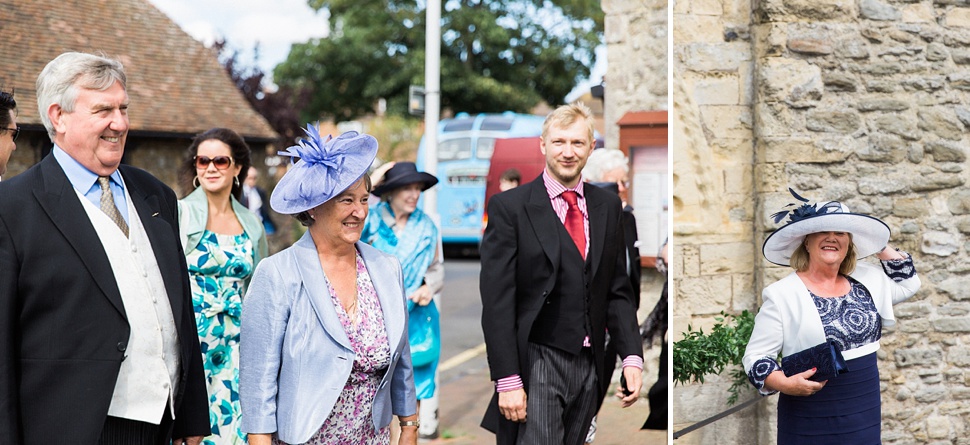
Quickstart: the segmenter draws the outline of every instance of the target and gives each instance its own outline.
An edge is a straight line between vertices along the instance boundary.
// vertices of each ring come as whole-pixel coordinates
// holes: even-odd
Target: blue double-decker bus
[[[540,136],[545,117],[507,112],[500,114],[481,114],[473,116],[461,112],[453,118],[440,120],[438,128],[437,166],[437,210],[441,224],[442,242],[446,244],[477,244],[481,242],[486,180],[496,139]],[[416,165],[423,172],[426,146],[423,137],[419,146]]]

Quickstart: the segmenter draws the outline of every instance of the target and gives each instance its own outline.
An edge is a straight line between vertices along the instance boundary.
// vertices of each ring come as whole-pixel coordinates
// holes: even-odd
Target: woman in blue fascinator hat
[[[367,172],[379,148],[374,137],[352,131],[324,140],[314,125],[308,125],[303,140],[279,154],[299,159],[288,170],[271,195],[270,204],[275,211],[295,216],[308,230],[293,246],[263,260],[257,268],[243,304],[240,385],[243,425],[251,445],[347,443],[362,444],[388,444],[392,415],[401,417],[401,444],[416,444],[418,423],[412,364],[407,335],[407,310],[400,263],[396,258],[359,241],[367,214],[371,185]]]
[[[788,204],[792,208],[772,215],[776,224],[788,217],[787,223],[776,230],[764,241],[763,254],[768,261],[794,269],[793,273],[763,289],[763,300],[743,360],[749,379],[763,396],[779,392],[777,442],[781,444],[880,443],[881,409],[879,376],[876,360],[882,326],[895,324],[893,305],[911,298],[921,286],[911,256],[888,247],[890,229],[884,222],[871,216],[851,212],[844,204],[834,201],[815,205],[789,189],[799,204]],[[856,261],[875,254],[881,265]]]

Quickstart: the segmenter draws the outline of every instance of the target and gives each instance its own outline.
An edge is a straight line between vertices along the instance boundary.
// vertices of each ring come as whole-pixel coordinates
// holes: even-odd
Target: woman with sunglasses
[[[180,180],[183,190],[193,190],[179,202],[181,239],[186,257],[209,394],[212,434],[202,441],[206,445],[245,444],[247,438],[240,428],[240,413],[238,387],[240,322],[242,299],[255,266],[267,253],[267,242],[260,219],[238,201],[242,191],[240,175],[248,171],[251,164],[249,147],[236,132],[224,128],[213,128],[197,136],[187,150],[180,171]]]

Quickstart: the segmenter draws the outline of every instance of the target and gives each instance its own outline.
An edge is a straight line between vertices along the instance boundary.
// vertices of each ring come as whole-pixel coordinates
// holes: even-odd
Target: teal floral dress
[[[208,388],[212,434],[203,440],[204,445],[246,444],[246,436],[240,429],[240,411],[238,387],[239,361],[240,318],[245,281],[252,274],[254,267],[253,243],[245,233],[238,235],[224,235],[205,230],[198,244],[187,256],[187,260],[197,325]]]

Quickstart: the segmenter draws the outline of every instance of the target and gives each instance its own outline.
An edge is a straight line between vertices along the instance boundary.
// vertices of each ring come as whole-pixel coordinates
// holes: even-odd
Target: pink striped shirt
[[[586,242],[586,251],[583,256],[588,256],[590,241],[588,215],[584,192],[584,182],[581,177],[577,186],[573,188],[567,188],[549,175],[547,170],[543,170],[542,178],[553,208],[557,215],[560,221],[564,223],[568,208],[568,204],[562,196],[562,193],[566,191],[574,191],[578,194],[577,204],[583,216],[584,228],[584,235]]]

